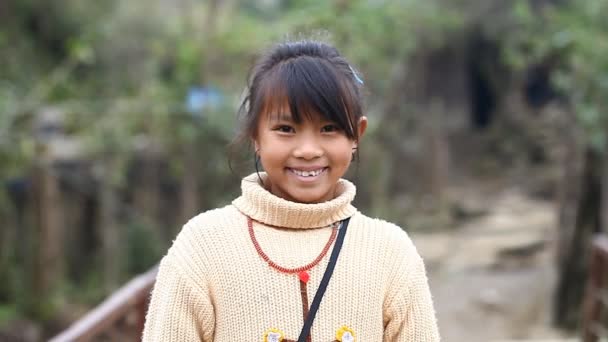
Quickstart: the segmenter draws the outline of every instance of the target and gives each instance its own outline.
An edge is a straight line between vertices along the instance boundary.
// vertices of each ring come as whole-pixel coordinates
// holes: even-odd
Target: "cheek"
[[[260,157],[263,164],[265,163],[267,167],[276,167],[287,159],[289,152],[283,145],[279,144],[270,144],[266,145],[263,145],[260,150]]]
[[[333,158],[336,163],[337,164],[342,166],[346,169],[350,164],[352,160],[353,152],[352,148],[350,144],[345,144],[341,146],[340,147],[340,148],[335,150],[333,154]]]

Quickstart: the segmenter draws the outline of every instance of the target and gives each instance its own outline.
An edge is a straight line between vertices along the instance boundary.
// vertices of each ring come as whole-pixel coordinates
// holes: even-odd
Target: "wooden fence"
[[[583,306],[583,320],[582,325],[584,342],[594,342],[600,340],[604,340],[608,338],[608,234],[599,234],[593,239],[590,263],[589,276]]]
[[[143,330],[150,293],[153,287],[158,270],[156,266],[145,273],[134,278],[114,293],[94,309],[73,324],[69,328],[50,340],[50,342],[95,341],[140,341]]]

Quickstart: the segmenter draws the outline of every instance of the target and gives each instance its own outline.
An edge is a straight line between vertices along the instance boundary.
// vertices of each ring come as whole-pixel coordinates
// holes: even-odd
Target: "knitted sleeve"
[[[175,263],[175,259],[170,252],[161,262],[146,319],[143,337],[142,341],[160,341],[164,342],[181,341],[212,341],[214,324],[214,310],[210,300],[208,289],[204,288],[197,284],[189,277],[185,276],[181,270]]]
[[[384,341],[397,342],[434,342],[440,340],[433,304],[423,261],[410,241],[411,247],[407,253],[401,253],[393,270],[393,279],[388,290],[384,311]]]

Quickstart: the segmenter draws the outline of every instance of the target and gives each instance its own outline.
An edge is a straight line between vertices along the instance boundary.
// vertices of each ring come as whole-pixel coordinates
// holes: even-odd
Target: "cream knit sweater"
[[[283,267],[294,268],[308,264],[317,257],[330,237],[332,223],[351,217],[342,251],[311,330],[312,342],[352,341],[347,334],[343,337],[337,332],[345,326],[358,342],[390,341],[440,341],[423,262],[407,234],[400,228],[390,223],[364,216],[351,205],[356,187],[346,180],[339,181],[337,198],[321,204],[306,204],[290,202],[272,195],[258,183],[257,175],[253,174],[242,181],[242,195],[227,206],[200,214],[186,224],[161,262],[146,321],[143,341],[243,341],[248,342],[265,341],[265,333],[272,329],[277,329],[267,337],[266,341],[275,341],[274,337],[281,334],[285,340],[297,340],[303,324],[303,297],[300,292],[300,282],[297,275],[281,273],[265,263],[256,251],[248,233],[247,216],[253,218],[255,235],[263,251],[275,262]],[[311,271],[307,287],[309,306],[313,299],[329,259],[332,249]]]

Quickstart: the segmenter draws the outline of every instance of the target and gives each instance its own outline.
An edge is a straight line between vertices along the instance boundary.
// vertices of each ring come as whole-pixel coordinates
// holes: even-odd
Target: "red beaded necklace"
[[[300,280],[305,283],[308,282],[310,276],[307,271],[317,265],[327,253],[329,249],[336,237],[337,232],[336,225],[334,225],[329,239],[320,254],[310,263],[302,267],[288,268],[283,267],[277,264],[268,257],[261,248],[255,236],[253,228],[253,220],[248,216],[248,228],[250,237],[257,252],[264,261],[270,266],[280,272],[290,274],[297,273]]]

